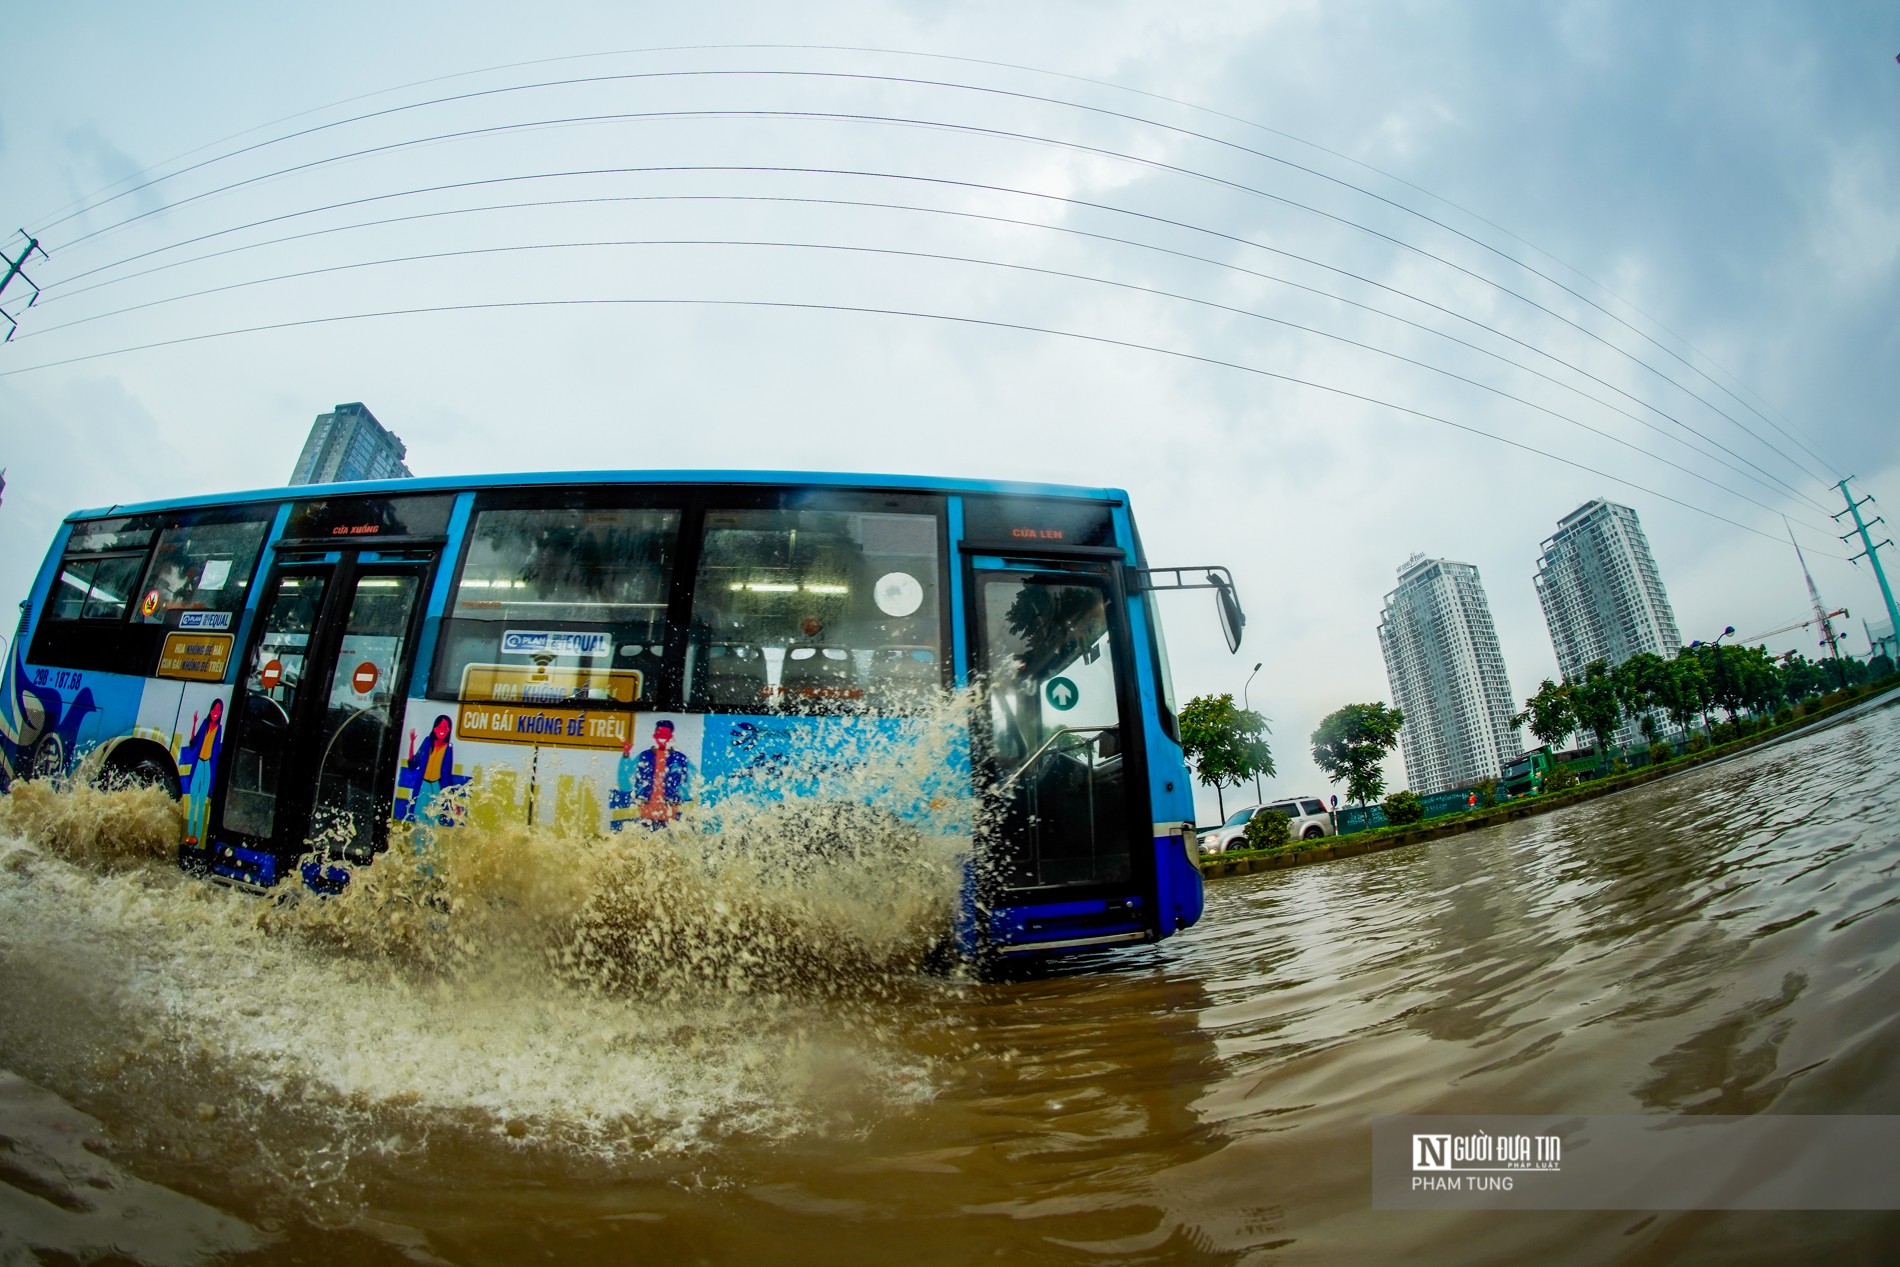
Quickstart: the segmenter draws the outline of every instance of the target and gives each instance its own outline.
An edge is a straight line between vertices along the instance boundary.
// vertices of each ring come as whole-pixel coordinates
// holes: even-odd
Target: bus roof
[[[412,493],[577,484],[781,485],[953,493],[993,493],[1024,496],[1056,497],[1126,503],[1127,495],[1123,490],[1025,482],[909,475],[717,470],[632,471],[621,470],[438,476],[290,486],[117,505],[74,511],[65,517],[68,521],[205,506],[358,494],[398,495]]]

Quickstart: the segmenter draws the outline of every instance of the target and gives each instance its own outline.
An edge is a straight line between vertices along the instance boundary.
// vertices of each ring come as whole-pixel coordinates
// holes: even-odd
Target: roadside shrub
[[[1425,808],[1421,800],[1408,790],[1402,790],[1384,798],[1382,804],[1388,823],[1395,826],[1406,826],[1421,821],[1425,815]]]
[[[1257,813],[1249,821],[1243,834],[1243,848],[1269,850],[1283,847],[1290,842],[1290,820],[1283,814],[1276,812]]]
[[[1690,737],[1687,746],[1687,753],[1696,754],[1710,748],[1710,743],[1709,737],[1701,732],[1697,732]]]
[[[1610,778],[1628,773],[1630,766],[1626,760],[1620,757],[1613,761],[1608,773]]]
[[[1496,778],[1489,778],[1478,782],[1475,786],[1479,808],[1490,808],[1498,805],[1497,782]]]
[[[1551,770],[1544,780],[1543,789],[1545,793],[1561,792],[1577,786],[1580,780],[1576,772],[1567,766],[1560,766]]]
[[[1784,704],[1774,715],[1773,721],[1777,725],[1785,725],[1791,722],[1796,716],[1794,708]]]
[[[1650,746],[1648,752],[1649,763],[1653,766],[1665,763],[1673,758],[1674,754],[1672,745],[1666,742],[1657,742]]]

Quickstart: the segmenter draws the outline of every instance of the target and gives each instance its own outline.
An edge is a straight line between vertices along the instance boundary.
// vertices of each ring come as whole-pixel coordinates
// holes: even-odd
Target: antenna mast
[[[1822,631],[1822,641],[1820,645],[1825,646],[1835,659],[1839,660],[1838,637],[1832,628],[1830,616],[1819,595],[1818,590],[1790,526],[1789,531],[1790,540],[1795,549],[1803,571],[1816,619]]]

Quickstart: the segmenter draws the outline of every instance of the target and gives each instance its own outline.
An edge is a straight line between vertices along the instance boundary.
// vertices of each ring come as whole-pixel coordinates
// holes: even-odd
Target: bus
[[[24,607],[0,692],[0,778],[96,775],[163,786],[184,803],[180,865],[221,882],[263,892],[286,881],[332,891],[417,830],[452,830],[484,788],[524,824],[559,820],[595,833],[668,830],[743,787],[780,786],[786,795],[875,800],[875,791],[818,776],[843,737],[876,744],[923,696],[970,690],[970,717],[944,773],[980,806],[953,948],[975,960],[1157,941],[1195,922],[1203,909],[1190,793],[1155,596],[1160,590],[1210,588],[1231,649],[1245,622],[1225,567],[1148,568],[1123,491],[916,477],[781,473],[609,472],[408,479],[287,488],[74,512],[62,523]]]

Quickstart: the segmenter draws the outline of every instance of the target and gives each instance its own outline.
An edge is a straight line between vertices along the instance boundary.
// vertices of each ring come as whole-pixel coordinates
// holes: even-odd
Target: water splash
[[[667,998],[766,992],[832,997],[877,991],[888,977],[914,972],[950,932],[969,854],[974,813],[967,772],[967,701],[956,699],[876,728],[836,728],[770,782],[740,787],[661,829],[602,834],[560,819],[532,827],[487,810],[478,785],[444,794],[464,802],[449,815],[463,826],[399,828],[384,858],[356,871],[344,892],[329,898],[289,889],[265,919],[268,928],[299,932],[341,949],[443,972],[548,974],[573,987]]]
[[[468,1136],[612,1159],[701,1156],[717,1140],[854,1132],[933,1093],[941,1073],[903,1037],[949,985],[919,976],[927,952],[950,930],[970,846],[971,805],[947,793],[968,733],[963,701],[825,752],[824,796],[734,795],[667,829],[598,836],[561,825],[461,827],[394,835],[388,852],[330,899],[290,886],[260,899],[183,876],[171,862],[179,829],[177,806],[157,790],[22,784],[0,802],[0,958],[13,986],[0,997],[0,1059],[83,1104],[120,1097],[177,1105],[165,1144],[297,1194],[305,1214],[325,1202],[342,1218],[360,1209],[377,1161]]]
[[[158,860],[174,861],[184,820],[176,801],[158,788],[103,788],[83,780],[66,781],[19,781],[0,800],[0,835],[29,841],[68,860],[113,871]]]

